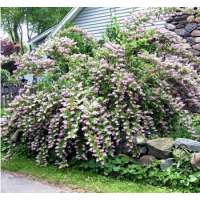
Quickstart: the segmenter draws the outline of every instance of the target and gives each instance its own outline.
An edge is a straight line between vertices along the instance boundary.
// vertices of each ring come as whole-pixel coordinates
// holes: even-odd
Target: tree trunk
[[[15,41],[14,42],[18,43],[19,41],[18,28],[18,23],[14,23],[13,27],[14,39]]]
[[[8,29],[8,33],[10,36],[13,43],[15,42],[14,34],[13,33],[13,26],[10,24],[12,24],[8,18],[8,25],[9,23]]]
[[[27,34],[28,42],[31,38],[30,33],[29,24],[27,20],[26,21]],[[29,43],[29,47],[30,51],[32,51],[32,47]]]
[[[21,54],[22,53],[23,54],[24,53],[23,40],[23,31],[21,25],[22,24],[19,24],[20,38]]]
[[[15,39],[13,33],[11,29],[9,29],[8,32],[11,38],[12,42],[15,42]]]

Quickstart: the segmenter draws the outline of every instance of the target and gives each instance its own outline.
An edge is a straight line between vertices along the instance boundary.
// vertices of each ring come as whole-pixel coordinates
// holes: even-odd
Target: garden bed
[[[15,75],[31,73],[42,78],[35,86],[25,86],[9,107],[7,120],[3,124],[3,146],[2,151],[7,153],[6,156],[14,156],[16,152],[21,156],[21,149],[25,155],[35,159],[38,164],[49,167],[51,164],[61,169],[55,173],[62,177],[62,173],[68,174],[70,170],[79,173],[81,169],[86,174],[94,173],[95,178],[99,173],[113,178],[107,178],[100,176],[104,180],[115,180],[117,185],[121,183],[138,183],[142,185],[151,184],[157,187],[165,186],[174,190],[179,190],[185,192],[199,192],[200,185],[200,174],[198,169],[200,165],[200,144],[199,140],[200,112],[200,86],[199,73],[200,59],[191,53],[185,40],[173,32],[165,29],[144,30],[137,26],[152,14],[140,17],[134,16],[124,31],[119,30],[115,33],[115,27],[108,28],[110,38],[101,45],[84,31],[76,27],[71,27],[60,32],[53,38],[45,42],[29,55],[25,55],[16,61],[20,64]],[[18,161],[14,159],[7,162],[4,166],[11,166],[8,164],[14,162],[13,168]],[[129,191],[125,184],[120,186]],[[16,165],[23,170],[23,161],[20,166]],[[91,188],[95,187],[90,180]],[[36,91],[33,95],[32,90]]]

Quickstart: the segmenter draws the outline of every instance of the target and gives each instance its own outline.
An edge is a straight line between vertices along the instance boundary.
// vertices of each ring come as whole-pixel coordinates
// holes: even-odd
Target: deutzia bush
[[[34,154],[38,163],[45,165],[49,162],[54,162],[60,167],[68,166],[72,160],[86,160],[92,158],[103,164],[106,159],[123,152],[134,156],[137,149],[136,140],[136,135],[142,135],[146,137],[157,136],[166,136],[179,127],[184,127],[190,134],[194,132],[191,126],[190,112],[192,107],[199,111],[200,98],[199,93],[200,84],[199,75],[199,58],[195,58],[185,47],[180,45],[176,46],[174,42],[182,44],[182,39],[165,30],[149,31],[144,31],[131,24],[120,35],[123,39],[118,43],[107,42],[101,46],[90,36],[85,32],[75,27],[64,30],[55,37],[45,42],[34,51],[22,57],[19,62],[19,67],[16,73],[31,73],[42,76],[42,80],[35,86],[36,92],[32,93],[32,87],[28,86],[24,88],[11,104],[8,110],[10,116],[2,130],[6,138],[11,141],[11,151],[16,146],[22,143]]]

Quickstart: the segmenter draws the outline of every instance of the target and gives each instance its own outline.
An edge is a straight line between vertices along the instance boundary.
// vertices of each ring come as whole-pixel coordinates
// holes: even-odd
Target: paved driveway
[[[13,173],[3,172],[1,172],[1,192],[4,193],[56,193],[71,192],[75,192],[75,191],[69,188],[60,188],[46,183],[42,183],[38,181],[33,180],[24,176]]]

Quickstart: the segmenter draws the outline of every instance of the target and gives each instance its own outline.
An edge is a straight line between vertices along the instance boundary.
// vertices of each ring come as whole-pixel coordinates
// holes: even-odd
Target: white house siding
[[[133,13],[145,8],[124,7],[86,7],[81,10],[81,11],[76,17],[73,21],[73,24],[85,30],[92,34],[95,38],[100,39],[102,35],[105,31],[107,27],[111,22],[112,18],[112,16],[116,16],[121,26],[123,25],[123,21],[127,18]],[[163,27],[164,23],[163,21],[158,21],[153,24],[158,27]],[[147,24],[148,27],[153,25]]]
[[[112,16],[116,16],[119,22],[122,22],[127,18],[127,16],[128,18],[135,8],[129,8],[111,7],[113,8],[105,7],[85,7],[87,8],[83,8],[82,10],[74,20],[73,23],[77,26],[88,31],[90,33],[94,35],[94,37],[98,38],[98,40],[105,31],[107,26],[111,23],[112,17]]]

